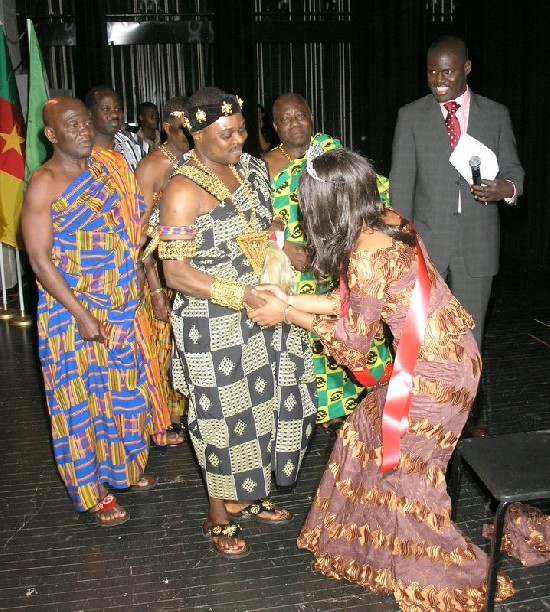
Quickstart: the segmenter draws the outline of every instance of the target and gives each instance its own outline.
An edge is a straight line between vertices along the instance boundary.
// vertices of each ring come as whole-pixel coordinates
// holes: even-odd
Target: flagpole
[[[7,299],[6,283],[4,263],[4,246],[2,242],[0,242],[0,271],[2,286],[2,292],[3,306],[0,312],[0,320],[8,320],[12,318],[16,315],[16,310],[8,308]]]
[[[13,326],[24,327],[32,325],[32,317],[26,315],[23,294],[22,277],[20,259],[19,249],[16,247],[16,266],[18,283],[19,295],[20,311],[20,315],[14,316],[8,323]]]

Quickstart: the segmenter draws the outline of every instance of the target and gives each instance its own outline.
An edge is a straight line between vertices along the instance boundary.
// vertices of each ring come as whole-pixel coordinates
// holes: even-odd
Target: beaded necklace
[[[281,152],[288,161],[290,163],[292,163],[294,160],[287,152],[284,147],[282,143],[275,148],[277,149],[281,151]]]
[[[251,193],[237,169],[234,165],[229,165],[230,170],[243,189],[245,195],[250,205],[251,214],[250,221],[247,220],[241,207],[238,201],[229,190],[220,178],[200,161],[193,150],[191,156],[198,168],[208,175],[216,185],[216,190],[223,199],[230,199],[234,205],[235,209],[245,228],[245,233],[250,233],[256,231],[256,203]]]
[[[176,157],[170,150],[167,145],[168,144],[164,144],[158,147],[159,149],[170,162],[172,163],[173,167],[177,167],[179,165],[179,161]]]

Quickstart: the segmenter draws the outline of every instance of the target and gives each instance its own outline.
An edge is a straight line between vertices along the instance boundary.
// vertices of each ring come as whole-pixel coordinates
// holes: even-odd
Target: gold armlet
[[[161,240],[158,246],[158,257],[162,260],[181,260],[193,258],[196,254],[196,239],[186,239],[184,240],[162,241]]]
[[[147,234],[151,239],[142,249],[140,258],[143,263],[155,250],[158,246],[160,240],[160,236],[158,232],[154,232],[151,234]]]
[[[245,285],[237,282],[223,279],[216,278],[210,288],[210,298],[213,303],[238,311],[242,310],[244,303],[244,299]]]

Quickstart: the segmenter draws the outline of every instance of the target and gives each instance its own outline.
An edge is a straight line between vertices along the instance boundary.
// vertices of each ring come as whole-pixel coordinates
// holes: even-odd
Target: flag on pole
[[[31,20],[27,20],[27,26],[29,46],[29,72],[27,118],[27,136],[25,170],[25,179],[27,183],[33,172],[46,161],[48,154],[47,142],[44,133],[44,125],[42,117],[43,104],[49,99],[48,85],[41,51],[37,39],[34,27]]]
[[[17,247],[17,239],[23,196],[25,171],[24,152],[24,126],[19,97],[13,69],[9,55],[3,28],[0,24],[0,242],[13,247]]]

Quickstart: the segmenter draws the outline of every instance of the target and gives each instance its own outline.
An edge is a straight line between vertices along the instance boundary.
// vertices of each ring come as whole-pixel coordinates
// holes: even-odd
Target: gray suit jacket
[[[474,200],[467,183],[448,161],[451,150],[442,112],[434,96],[430,94],[403,107],[399,111],[393,144],[392,165],[390,173],[391,206],[413,222],[426,245],[429,255],[440,272],[446,271],[458,231],[468,273],[475,277],[495,275],[498,271],[499,259],[499,212],[495,202],[486,206]],[[515,184],[517,196],[522,194],[524,172],[517,155],[515,140],[509,115],[505,106],[471,92],[468,133],[489,147],[497,156],[499,167],[498,178],[511,180]],[[457,216],[458,196],[459,190],[461,195],[461,214]],[[483,179],[483,166],[480,173]]]

